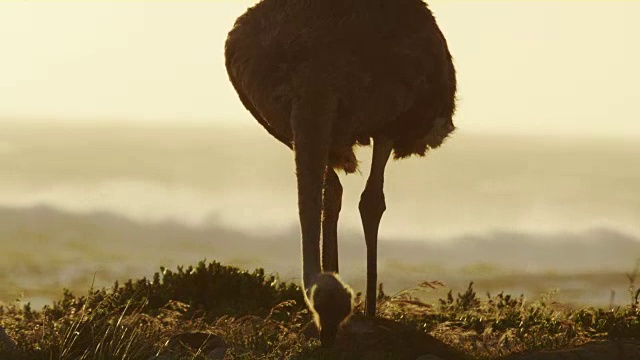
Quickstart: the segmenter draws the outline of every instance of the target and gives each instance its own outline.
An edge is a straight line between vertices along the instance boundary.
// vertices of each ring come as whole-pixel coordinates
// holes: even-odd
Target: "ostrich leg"
[[[293,132],[296,169],[298,188],[298,203],[302,237],[303,283],[306,300],[319,330],[322,347],[332,346],[341,325],[352,312],[352,290],[334,274],[322,272],[321,265],[320,240],[322,221],[323,194],[331,135],[332,119],[335,113],[335,102],[329,94],[315,91],[330,87],[309,88],[310,93],[303,91],[292,107],[291,124]]]
[[[327,115],[323,113],[323,109],[312,101],[303,101],[293,106],[291,122],[294,138],[294,146],[298,191],[298,204],[302,238],[303,272],[303,284],[308,297],[316,276],[321,273],[320,238],[321,234],[323,189],[330,141],[330,122],[325,120]]]
[[[343,189],[335,170],[328,166],[326,170],[325,181],[323,204],[322,237],[322,267],[324,272],[339,272],[338,259],[337,230],[337,225],[342,203],[342,199]]]
[[[390,140],[382,138],[374,138],[373,147],[373,154],[370,174],[360,200],[359,209],[364,230],[367,252],[367,281],[365,307],[365,314],[370,317],[375,317],[376,311],[377,264],[377,248],[379,224],[386,207],[383,189],[385,167],[388,161],[393,145]]]

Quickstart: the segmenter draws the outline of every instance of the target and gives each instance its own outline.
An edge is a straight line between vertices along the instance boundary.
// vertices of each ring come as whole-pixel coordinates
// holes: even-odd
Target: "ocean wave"
[[[150,275],[161,266],[171,267],[192,264],[205,258],[250,269],[260,267],[279,274],[282,280],[297,282],[300,269],[300,243],[297,225],[285,230],[258,235],[215,223],[199,226],[189,226],[175,221],[139,222],[120,215],[107,212],[76,214],[45,206],[16,208],[0,206],[0,243],[4,245],[0,257],[0,300],[8,301],[23,293],[26,299],[49,299],[63,287],[85,291],[93,282],[97,286],[109,286],[113,281]],[[436,279],[446,282],[452,287],[463,287],[466,281],[480,281],[482,288],[531,292],[530,288],[540,289],[574,286],[586,291],[591,281],[600,284],[598,301],[607,298],[612,287],[624,289],[626,279],[623,274],[631,269],[640,256],[640,238],[608,227],[584,231],[566,231],[552,234],[499,231],[455,236],[443,241],[430,241],[428,236],[421,238],[381,237],[379,250],[380,278],[391,292],[415,285],[423,280]],[[365,247],[360,232],[340,231],[341,269],[344,277],[357,288],[364,286],[365,262]]]

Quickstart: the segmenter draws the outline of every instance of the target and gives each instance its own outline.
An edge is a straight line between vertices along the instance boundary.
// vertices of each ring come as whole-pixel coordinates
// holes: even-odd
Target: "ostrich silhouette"
[[[294,151],[297,179],[298,203],[302,240],[303,287],[307,304],[314,315],[323,346],[332,345],[340,327],[352,313],[352,290],[338,278],[337,222],[341,208],[342,188],[336,169],[351,173],[359,168],[353,146],[372,144],[373,150],[371,169],[359,205],[367,252],[367,276],[365,314],[373,318],[376,312],[377,248],[379,223],[386,208],[383,186],[385,168],[392,151],[396,160],[414,155],[424,156],[427,151],[439,147],[454,129],[452,118],[455,111],[456,74],[447,43],[426,3],[421,0],[263,0],[238,18],[228,36],[225,47],[226,66],[230,80],[244,106],[271,135]]]

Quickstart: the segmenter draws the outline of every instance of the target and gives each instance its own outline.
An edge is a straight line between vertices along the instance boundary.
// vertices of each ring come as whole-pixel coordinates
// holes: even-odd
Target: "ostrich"
[[[352,148],[357,145],[372,145],[373,152],[371,168],[359,205],[367,252],[367,275],[365,314],[369,317],[376,317],[377,249],[379,223],[386,207],[383,189],[385,167],[392,152],[396,160],[414,155],[424,156],[427,151],[439,147],[454,129],[452,118],[455,111],[456,74],[447,43],[427,5],[421,0],[262,0],[237,19],[227,38],[225,49],[226,66],[230,80],[244,106],[271,135],[294,151],[297,180],[298,206],[302,240],[302,281],[306,303],[314,315],[323,346],[330,346],[334,341],[338,330],[352,312],[352,290],[338,278],[337,222],[341,208],[342,188],[336,170],[354,173],[359,165]]]

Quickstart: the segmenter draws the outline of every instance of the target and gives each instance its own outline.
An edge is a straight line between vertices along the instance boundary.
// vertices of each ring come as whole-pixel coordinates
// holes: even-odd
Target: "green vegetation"
[[[91,290],[84,296],[76,296],[65,290],[62,299],[38,311],[25,307],[9,306],[0,307],[0,319],[7,332],[19,343],[20,353],[0,349],[0,359],[151,359],[201,359],[214,358],[224,347],[228,347],[225,359],[338,359],[337,353],[319,348],[319,342],[312,335],[311,318],[305,308],[300,289],[296,285],[282,283],[275,277],[267,275],[260,269],[250,273],[216,263],[200,262],[196,267],[179,268],[175,272],[164,268],[151,279],[129,281],[122,285],[116,283],[111,289]],[[570,309],[555,303],[551,294],[535,302],[504,294],[477,296],[471,283],[464,293],[450,294],[436,304],[428,304],[418,299],[417,292],[443,286],[438,282],[425,282],[415,289],[404,291],[392,296],[385,294],[381,285],[379,293],[379,316],[402,324],[416,333],[427,333],[476,359],[492,358],[523,351],[572,347],[593,339],[614,338],[630,338],[640,334],[639,290],[630,287],[630,305],[610,310],[592,308]],[[387,352],[376,358],[395,359],[394,354]],[[362,312],[362,301],[357,297],[356,312]],[[349,359],[359,358],[357,353],[350,353]]]

